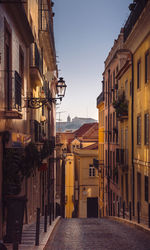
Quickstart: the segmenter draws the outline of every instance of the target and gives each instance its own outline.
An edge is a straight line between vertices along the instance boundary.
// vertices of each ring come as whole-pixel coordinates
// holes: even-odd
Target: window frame
[[[89,164],[89,177],[96,177],[96,171],[93,165],[91,164]]]
[[[148,49],[145,54],[145,84],[147,84],[150,79],[148,79],[150,76],[150,49]]]
[[[141,145],[141,115],[138,115],[137,118],[137,145]]]
[[[141,87],[141,60],[140,58],[137,62],[137,89],[140,89]]]
[[[144,116],[144,143],[145,145],[149,145],[149,113],[145,113]]]

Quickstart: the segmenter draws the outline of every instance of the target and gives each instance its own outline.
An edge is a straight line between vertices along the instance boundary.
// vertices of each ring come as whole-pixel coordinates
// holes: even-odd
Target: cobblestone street
[[[118,249],[127,250],[146,250],[150,249],[150,237],[149,233],[140,230],[132,227],[126,224],[121,223],[107,219],[62,219],[58,225],[51,239],[47,245],[45,249],[48,250],[94,250],[98,249],[103,250],[111,249],[120,250]]]

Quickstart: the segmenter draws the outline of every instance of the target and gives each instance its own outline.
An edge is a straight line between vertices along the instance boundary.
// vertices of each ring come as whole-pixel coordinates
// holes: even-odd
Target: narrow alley
[[[106,250],[110,249],[117,250],[121,249],[124,250],[130,249],[129,250],[135,249],[138,250],[146,250],[150,249],[150,238],[148,233],[132,227],[131,226],[107,219],[96,219],[91,218],[89,219],[61,219],[45,249],[48,250],[80,250],[99,250],[97,249]]]

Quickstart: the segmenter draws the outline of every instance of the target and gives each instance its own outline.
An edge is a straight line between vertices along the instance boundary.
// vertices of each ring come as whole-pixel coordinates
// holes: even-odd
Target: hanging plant
[[[4,163],[4,173],[3,171],[4,177],[4,193],[7,194],[12,194],[16,195],[20,193],[23,180],[25,177],[28,178],[33,175],[35,174],[36,168],[38,168],[40,164],[40,158],[39,153],[34,143],[30,143],[24,148],[26,149],[19,148],[21,149],[12,149],[6,149],[6,153]]]
[[[16,195],[20,193],[21,189],[21,185],[23,178],[20,168],[22,160],[22,155],[19,151],[12,149],[7,149],[4,162],[3,177],[4,175],[4,183],[3,187],[5,195],[6,194],[12,194]]]
[[[113,106],[116,110],[116,115],[118,118],[124,116],[128,115],[128,101],[126,100],[124,90],[122,94],[123,95],[121,95],[117,98],[119,99],[113,102]]]
[[[40,164],[40,155],[35,144],[31,142],[31,143],[28,144],[25,148],[23,157],[22,162],[22,166],[21,171],[23,176],[29,178],[27,177],[31,177],[30,176],[35,174],[36,168],[38,168]]]

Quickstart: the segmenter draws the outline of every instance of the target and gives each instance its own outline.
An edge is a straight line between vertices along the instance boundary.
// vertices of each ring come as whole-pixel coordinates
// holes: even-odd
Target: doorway
[[[94,198],[87,198],[87,218],[93,218],[91,217],[96,218],[98,217],[98,198],[96,197]]]

